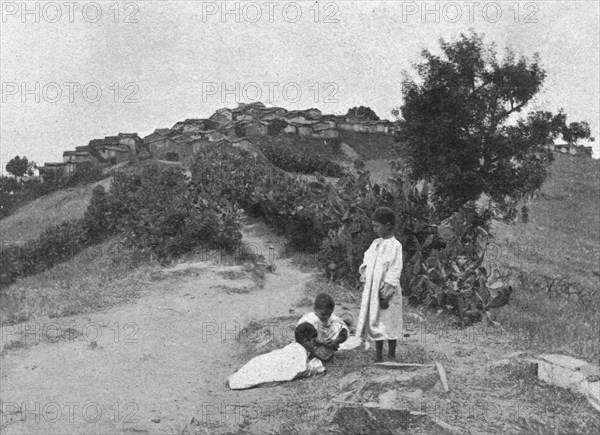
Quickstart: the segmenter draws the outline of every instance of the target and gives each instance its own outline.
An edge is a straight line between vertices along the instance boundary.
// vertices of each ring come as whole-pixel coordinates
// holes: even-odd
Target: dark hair
[[[315,309],[316,308],[329,308],[333,309],[335,307],[335,303],[333,298],[328,294],[324,293],[321,293],[316,296],[314,304]]]
[[[395,213],[390,208],[386,207],[380,207],[375,210],[372,216],[372,221],[378,222],[384,224],[390,224],[395,227],[396,220]]]
[[[312,324],[304,322],[296,326],[295,331],[295,341],[301,344],[309,340],[318,336],[318,332]]]

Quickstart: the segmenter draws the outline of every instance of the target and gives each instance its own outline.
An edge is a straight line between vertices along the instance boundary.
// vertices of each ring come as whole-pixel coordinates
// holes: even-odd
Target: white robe
[[[402,298],[400,284],[400,277],[402,269],[402,244],[393,236],[388,239],[379,238],[374,241],[364,255],[364,259],[359,271],[364,279],[364,287],[362,295],[360,314],[357,323],[356,336],[365,338],[367,349],[369,345],[369,341],[402,339],[403,335],[402,308]],[[389,309],[381,310],[379,304],[379,289],[386,283],[392,285],[396,290],[389,302]]]

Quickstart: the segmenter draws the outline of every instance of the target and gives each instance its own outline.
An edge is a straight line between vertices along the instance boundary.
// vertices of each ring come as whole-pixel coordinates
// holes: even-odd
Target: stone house
[[[291,124],[287,124],[283,131],[287,134],[298,134],[297,128],[295,125]]]
[[[155,140],[160,138],[164,138],[170,131],[169,129],[165,128],[161,128],[159,129],[155,129],[155,131],[149,135],[143,138],[144,145],[145,144],[147,144]]]
[[[126,146],[129,148],[131,156],[134,156],[140,152],[143,145],[143,141],[138,135],[137,133],[119,133],[118,135],[119,141],[119,145]]]
[[[49,181],[58,179],[72,175],[71,171],[74,169],[74,166],[69,164],[65,162],[47,162],[43,166],[39,168],[40,175],[44,181]]]
[[[299,136],[308,137],[312,135],[313,133],[311,126],[307,125],[300,125],[296,127],[297,129],[297,133]]]
[[[176,130],[180,132],[180,133],[197,132],[203,131],[212,128],[212,124],[209,120],[205,119],[185,119],[187,120],[178,122],[172,127],[171,131]]]
[[[282,108],[276,107],[269,108],[265,108],[263,109],[259,108],[252,110],[255,117],[266,121],[269,120],[279,119],[283,117],[287,114],[287,110]]]
[[[254,102],[252,103],[239,103],[237,108],[233,109],[232,112],[233,117],[236,118],[240,115],[244,114],[250,116],[255,119],[256,113],[261,111],[267,107],[261,102]]]
[[[98,162],[96,161],[70,161],[66,162],[53,162],[45,163],[43,167],[39,167],[39,173],[42,181],[50,181],[59,179],[70,178],[77,173],[84,172],[87,170],[97,166]]]
[[[353,119],[348,119],[344,122],[337,123],[337,128],[341,130],[350,131],[361,133],[375,134],[379,133],[381,134],[385,134],[389,133],[389,126],[385,122],[377,121],[357,121]]]
[[[63,163],[72,163],[87,162],[94,163],[98,160],[92,155],[90,151],[63,151]]]
[[[289,124],[293,124],[297,126],[302,125],[308,125],[316,123],[317,121],[309,119],[306,115],[304,115],[296,113],[288,112],[287,116],[285,117],[285,121],[289,123]]]
[[[241,137],[252,136],[264,136],[268,134],[268,123],[260,121],[243,121],[236,124],[236,131],[237,135]]]
[[[237,136],[236,129],[236,125],[232,122],[221,128],[221,132],[229,138],[236,138]]]
[[[309,108],[311,109],[289,111],[285,114],[285,118],[289,119],[293,119],[297,117],[302,118],[306,120],[317,120],[323,117],[322,113],[319,109],[313,108]]]
[[[176,155],[178,161],[187,154],[191,154],[193,151],[193,146],[189,146],[178,142],[170,137],[163,137],[148,143],[148,148],[151,155],[155,158],[162,160],[167,159],[168,155]]]
[[[226,138],[226,135],[221,132],[217,130],[213,130],[208,132],[204,135],[201,137],[211,142],[216,142],[218,141]]]
[[[114,146],[116,145],[103,144],[103,145],[96,147],[96,151],[102,159],[107,162],[115,163],[119,163],[130,160],[131,151],[128,146],[124,145],[118,146],[120,145]]]
[[[232,122],[233,120],[233,114],[231,110],[226,108],[223,108],[216,111],[209,119],[211,121],[217,125],[217,126],[213,128],[219,128]]]

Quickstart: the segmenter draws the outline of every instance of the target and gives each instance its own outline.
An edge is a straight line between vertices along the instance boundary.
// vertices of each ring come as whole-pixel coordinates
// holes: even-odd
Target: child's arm
[[[344,329],[341,330],[338,337],[335,341],[338,345],[346,341],[348,337],[348,330],[344,328]]]
[[[348,337],[349,333],[347,328],[344,323],[344,326],[340,331],[335,339],[324,342],[323,344],[333,350],[337,351],[340,344],[346,341]]]

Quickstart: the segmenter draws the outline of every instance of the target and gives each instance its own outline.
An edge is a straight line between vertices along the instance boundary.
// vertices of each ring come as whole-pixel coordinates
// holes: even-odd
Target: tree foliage
[[[565,127],[562,132],[562,136],[565,141],[576,144],[580,139],[589,139],[590,141],[594,141],[594,137],[591,137],[591,132],[589,124],[585,121],[580,122],[573,122],[569,124],[568,128]]]
[[[29,161],[25,156],[21,157],[17,156],[7,163],[6,168],[7,171],[16,177],[19,178],[23,177],[25,174],[32,175],[35,167],[35,163]]]
[[[376,113],[370,108],[365,106],[356,106],[358,107],[353,107],[348,110],[346,116],[350,117],[354,117],[362,119],[367,120],[379,121],[380,119]]]
[[[405,78],[403,86],[404,103],[400,110],[402,117],[401,140],[406,143],[407,165],[413,179],[428,179],[433,185],[432,197],[442,215],[448,216],[470,201],[475,201],[485,194],[502,210],[505,217],[514,215],[518,200],[532,193],[541,186],[547,174],[547,166],[553,159],[552,150],[546,144],[560,133],[583,138],[586,134],[584,123],[573,125],[571,130],[566,127],[566,115],[561,111],[557,116],[547,112],[535,112],[515,123],[514,116],[523,110],[531,99],[540,89],[546,76],[536,53],[532,61],[523,56],[518,58],[509,48],[501,59],[493,47],[486,47],[478,34],[463,35],[455,42],[440,40],[441,56],[426,50],[422,51],[423,61],[415,66],[419,79]]]

